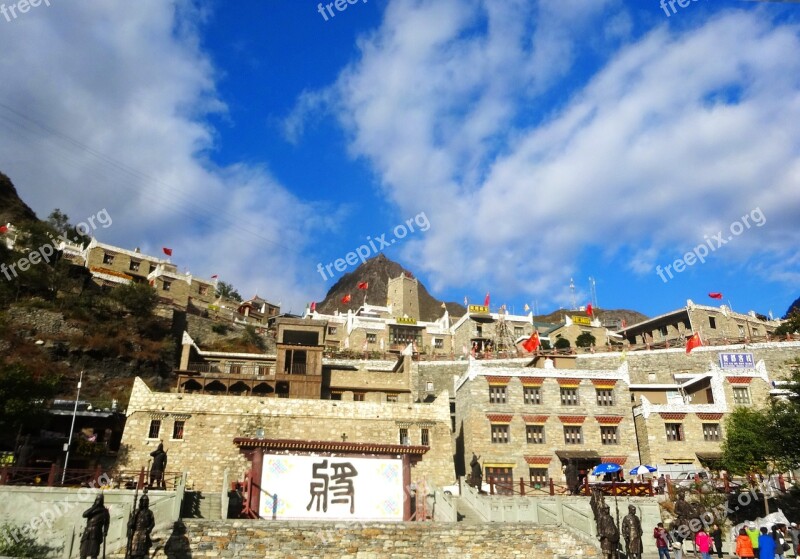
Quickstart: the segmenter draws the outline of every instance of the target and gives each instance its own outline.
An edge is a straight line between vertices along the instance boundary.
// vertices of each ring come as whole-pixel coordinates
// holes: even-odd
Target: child
[[[702,527],[695,537],[695,543],[700,554],[702,559],[711,559],[710,551],[712,539],[706,532]]]

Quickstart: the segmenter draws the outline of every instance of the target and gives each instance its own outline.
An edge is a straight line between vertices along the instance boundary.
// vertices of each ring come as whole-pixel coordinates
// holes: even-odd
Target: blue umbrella
[[[614,473],[623,469],[620,465],[613,463],[600,463],[593,469],[592,474],[595,475],[600,475],[610,473]]]
[[[640,465],[630,471],[630,475],[643,475],[649,473],[657,472],[657,468],[649,465]]]

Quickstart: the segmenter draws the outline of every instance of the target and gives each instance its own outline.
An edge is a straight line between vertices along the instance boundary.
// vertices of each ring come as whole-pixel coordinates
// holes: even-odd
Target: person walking
[[[755,556],[751,540],[745,528],[741,528],[735,542],[735,554],[741,559],[750,559],[755,558]]]
[[[664,527],[663,522],[659,522],[653,531],[653,536],[656,541],[656,545],[660,559],[671,559],[669,552],[670,538],[669,534]]]
[[[792,547],[794,558],[798,557],[798,548],[800,545],[800,530],[796,522],[791,522],[788,531],[790,537],[792,542]]]
[[[775,559],[776,547],[774,537],[765,526],[760,528],[760,534],[758,539],[759,555],[759,559]]]
[[[760,558],[759,547],[759,531],[756,526],[754,522],[750,522],[745,530],[747,534],[750,539],[753,550],[754,556],[756,558]],[[767,559],[773,559],[771,556]]]
[[[717,557],[721,559],[723,557],[722,544],[722,530],[718,524],[713,524],[711,529],[710,535],[713,540],[713,547],[717,554]]]
[[[774,559],[785,559],[785,553],[789,548],[789,546],[785,546],[786,542],[784,531],[784,526],[775,524],[772,529],[772,533],[773,539],[775,543],[775,552]]]
[[[701,528],[695,537],[695,544],[697,547],[697,549],[700,553],[702,559],[711,559],[710,551],[712,542],[711,538],[705,530],[704,528]]]

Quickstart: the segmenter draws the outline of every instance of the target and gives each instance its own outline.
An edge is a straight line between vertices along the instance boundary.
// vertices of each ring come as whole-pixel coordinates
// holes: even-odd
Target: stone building
[[[595,339],[594,346],[602,351],[613,339],[620,344],[622,337],[609,331],[598,318],[591,317],[582,313],[576,313],[565,314],[563,323],[554,326],[547,330],[546,334],[552,346],[561,338],[568,340],[571,348],[576,348],[578,339],[582,334],[591,334]]]
[[[639,465],[636,437],[630,405],[629,377],[626,363],[613,370],[556,369],[553,365],[542,368],[529,367],[529,360],[509,360],[501,362],[484,362],[472,360],[467,371],[456,383],[455,407],[457,467],[462,473],[468,471],[467,465],[473,453],[481,457],[484,470],[484,478],[503,482],[518,481],[521,477],[526,483],[545,484],[552,477],[556,483],[564,484],[562,470],[570,459],[583,474],[600,462],[610,462],[632,467]]]
[[[523,350],[517,347],[517,343],[531,336],[534,328],[532,314],[526,315],[511,315],[504,309],[497,313],[491,313],[488,307],[481,305],[469,305],[466,314],[459,318],[452,326],[453,344],[457,355],[471,354],[476,357],[491,356],[498,352],[512,355],[521,354]]]
[[[721,345],[736,343],[767,342],[774,338],[774,330],[780,325],[780,321],[774,320],[751,311],[746,314],[734,312],[727,306],[723,305],[719,307],[697,305],[688,299],[686,307],[631,325],[618,332],[632,345],[641,345],[654,348],[661,348],[685,344],[687,339],[696,332],[700,334],[704,344]]]
[[[137,468],[148,463],[149,454],[162,439],[169,454],[168,470],[188,471],[190,480],[198,490],[220,491],[227,469],[231,479],[248,479],[256,486],[269,486],[283,495],[280,501],[263,492],[254,494],[248,505],[265,517],[273,505],[279,516],[283,510],[287,518],[304,517],[297,504],[304,496],[274,477],[275,468],[290,471],[311,481],[311,462],[330,461],[330,468],[347,463],[363,474],[364,493],[384,496],[393,503],[382,514],[368,518],[401,520],[410,513],[407,488],[411,484],[443,485],[453,481],[452,442],[447,391],[422,401],[414,386],[414,364],[408,354],[399,356],[396,363],[338,361],[327,363],[322,359],[327,322],[303,319],[278,319],[277,323],[277,350],[275,356],[201,351],[186,334],[176,390],[168,393],[152,392],[140,379],[136,379],[127,412],[126,428],[122,441],[125,451],[122,467]],[[318,510],[315,518],[348,519],[346,512],[333,508],[339,516],[326,516]],[[391,495],[383,495],[384,486],[393,488]],[[381,471],[388,477],[385,485],[380,482]]]

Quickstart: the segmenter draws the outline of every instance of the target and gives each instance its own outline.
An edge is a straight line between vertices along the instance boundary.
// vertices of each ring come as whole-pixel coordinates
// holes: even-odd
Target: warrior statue
[[[618,559],[618,550],[620,533],[610,513],[609,505],[602,504],[599,508],[599,514],[597,518],[598,534],[598,538],[601,544],[601,552],[604,559]]]
[[[110,517],[108,510],[104,505],[104,498],[103,494],[99,494],[90,508],[83,512],[83,517],[87,519],[86,526],[81,537],[80,546],[80,558],[85,559],[89,558],[93,559],[97,559],[103,546],[109,529]]]
[[[149,454],[153,457],[152,465],[150,471],[150,487],[157,489],[165,489],[166,487],[164,479],[164,474],[167,462],[167,454],[163,447],[163,443],[160,442],[156,450],[155,450]]]
[[[128,526],[129,550],[128,559],[145,559],[148,555],[151,544],[151,540],[150,535],[155,525],[153,513],[149,508],[149,498],[146,494],[141,497],[138,508],[130,520]]]
[[[482,490],[482,470],[481,466],[479,462],[480,456],[479,458],[474,452],[470,463],[471,471],[471,485],[477,488],[480,493]]]
[[[634,505],[628,505],[628,513],[623,520],[621,528],[626,547],[626,556],[630,559],[641,559],[641,554],[643,553],[642,530],[640,519],[636,515],[636,509]]]
[[[568,459],[566,464],[564,473],[566,478],[567,487],[570,495],[578,494],[579,490],[579,479],[577,467],[574,465],[570,459]]]

